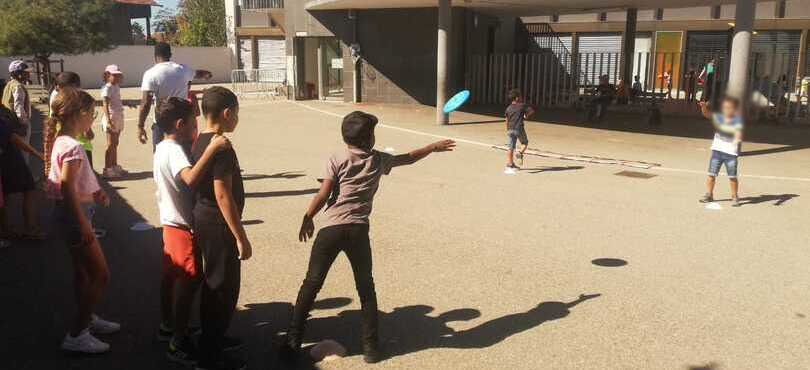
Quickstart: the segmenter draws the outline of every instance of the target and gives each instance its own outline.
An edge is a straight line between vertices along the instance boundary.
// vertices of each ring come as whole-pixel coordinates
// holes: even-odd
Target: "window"
[[[721,15],[721,6],[719,5],[715,6],[713,6],[711,10],[711,19],[720,19]]]
[[[664,9],[662,8],[658,8],[657,10],[656,8],[655,19],[658,20],[663,20],[664,14]]]
[[[598,21],[603,22],[607,21],[607,12],[600,12],[598,15]]]
[[[555,23],[559,22],[559,14],[552,14],[551,19],[552,22]]]
[[[781,0],[777,2],[776,7],[776,18],[785,18],[786,10],[786,2],[785,0]]]

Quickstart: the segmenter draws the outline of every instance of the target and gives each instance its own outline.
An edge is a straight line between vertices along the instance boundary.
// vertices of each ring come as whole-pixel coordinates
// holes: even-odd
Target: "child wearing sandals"
[[[72,88],[63,88],[52,104],[53,114],[45,129],[45,141],[52,144],[48,145],[44,169],[47,179],[45,186],[46,195],[55,200],[54,221],[61,230],[70,250],[74,272],[74,280],[78,310],[77,315],[61,346],[64,351],[91,354],[108,352],[110,345],[96,338],[93,334],[111,334],[120,330],[120,324],[103,320],[93,313],[109,278],[107,263],[100,245],[94,233],[91,221],[96,205],[109,206],[109,200],[105,192],[101,189],[82,145],[77,141],[77,137],[88,130],[96,117],[94,100],[88,93]],[[57,133],[57,123],[60,127]]]

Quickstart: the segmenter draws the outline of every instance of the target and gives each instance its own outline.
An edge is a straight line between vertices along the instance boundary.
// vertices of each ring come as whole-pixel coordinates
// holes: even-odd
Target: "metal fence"
[[[288,95],[287,88],[286,71],[275,69],[240,69],[231,71],[231,77],[232,89],[238,96],[252,96],[285,97]]]
[[[581,101],[580,97],[590,95],[602,75],[617,88],[617,95],[629,103],[646,103],[654,100],[666,104],[684,104],[699,100],[714,101],[726,90],[728,79],[728,55],[724,53],[634,53],[632,64],[632,78],[621,82],[622,53],[574,53],[547,50],[534,53],[475,55],[469,57],[465,83],[471,94],[472,103],[481,104],[506,104],[508,91],[513,88],[521,89],[528,102],[542,107],[571,106]],[[797,56],[792,53],[753,53],[750,62],[751,113],[756,119],[798,121],[810,121],[808,110],[808,86],[810,78],[797,73]]]
[[[239,0],[239,4],[242,10],[251,10],[274,9],[284,9],[284,0]]]

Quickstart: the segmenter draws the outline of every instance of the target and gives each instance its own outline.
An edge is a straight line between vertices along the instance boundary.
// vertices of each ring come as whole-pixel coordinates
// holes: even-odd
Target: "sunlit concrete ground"
[[[810,131],[804,128],[753,127],[741,162],[743,207],[730,208],[726,178],[718,180],[719,210],[708,210],[696,201],[703,193],[711,134],[707,123],[699,120],[669,120],[659,129],[646,128],[641,117],[613,115],[602,128],[581,127],[573,113],[543,112],[527,126],[532,147],[560,153],[591,155],[659,163],[661,168],[647,170],[527,156],[524,170],[513,176],[503,175],[504,153],[489,146],[505,142],[501,116],[459,112],[451,117],[455,125],[436,127],[432,107],[244,100],[238,130],[231,136],[245,174],[248,196],[244,219],[255,250],[253,258],[243,264],[241,296],[231,332],[249,342],[244,353],[252,369],[316,368],[330,369],[809,369],[810,259],[807,217],[810,211]],[[113,277],[98,313],[124,323],[123,332],[106,338],[114,347],[109,355],[91,358],[64,357],[57,349],[74,309],[68,252],[60,242],[19,244],[0,253],[1,366],[5,369],[171,369],[154,337],[158,322],[159,231],[135,232],[128,228],[137,221],[158,222],[151,172],[151,147],[136,143],[135,120],[128,120],[119,161],[134,174],[128,179],[109,183],[114,206],[101,211],[96,223],[110,231],[103,243]],[[377,128],[377,148],[402,153],[446,136],[461,139],[456,152],[433,155],[412,167],[398,168],[383,181],[375,203],[371,232],[384,345],[391,358],[375,366],[364,365],[360,353],[358,303],[348,262],[340,256],[318,298],[325,299],[313,313],[307,342],[334,339],[348,347],[351,356],[336,361],[286,366],[278,362],[275,350],[306,267],[310,244],[296,241],[301,216],[318,185],[315,180],[331,151],[341,149],[340,116],[358,108],[377,114],[385,126]],[[95,142],[95,163],[102,164],[104,143],[100,135]],[[624,170],[649,174],[648,179],[615,175]],[[127,118],[134,119],[136,110],[127,110]]]

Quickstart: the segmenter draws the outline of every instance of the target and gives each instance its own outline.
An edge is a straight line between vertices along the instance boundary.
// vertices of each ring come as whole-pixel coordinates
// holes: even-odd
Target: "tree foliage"
[[[185,0],[179,5],[178,28],[178,34],[177,43],[184,46],[225,46],[227,41],[226,34],[226,16],[224,2],[221,0]]]
[[[146,36],[143,26],[139,23],[134,21],[131,25],[131,35],[133,42],[137,44],[145,42]]]
[[[32,55],[38,58],[46,58],[54,53],[71,55],[109,50],[114,45],[108,32],[111,19],[113,0],[0,0],[0,55]]]
[[[154,31],[161,34],[162,41],[174,43],[177,35],[178,30],[177,15],[175,11],[167,8],[162,8],[156,15],[153,22],[154,27]]]

